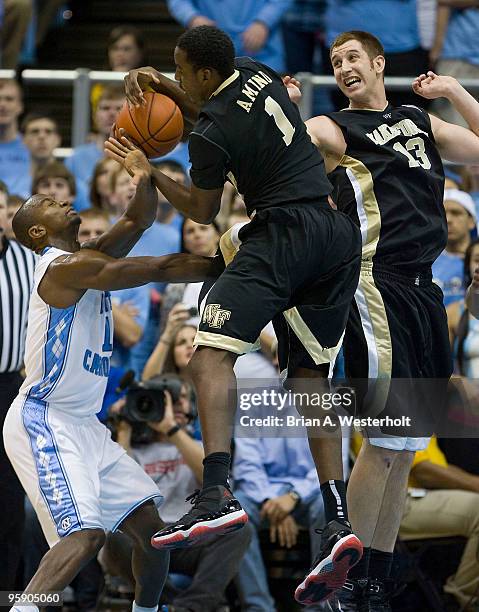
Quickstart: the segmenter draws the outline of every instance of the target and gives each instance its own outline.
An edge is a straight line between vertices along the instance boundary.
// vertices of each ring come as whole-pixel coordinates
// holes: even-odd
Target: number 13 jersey
[[[433,137],[429,115],[423,109],[407,105],[396,107],[389,105],[384,111],[364,110],[345,110],[327,114],[341,129],[348,147],[338,167],[329,177],[333,185],[333,199],[340,210],[356,220],[361,229],[363,246],[362,255],[363,260],[394,266],[407,274],[429,268],[445,247],[447,240],[447,226],[443,203],[444,177],[443,165]]]
[[[190,173],[195,186],[202,189],[220,189],[228,178],[243,196],[250,216],[253,210],[301,202],[326,202],[326,197],[331,191],[331,186],[326,176],[323,159],[309,138],[297,107],[290,100],[287,90],[279,76],[266,66],[247,58],[235,58],[236,71],[221,84],[202,108],[189,140],[190,159],[192,166]]]
[[[60,256],[71,254],[57,248],[50,247],[45,250],[35,268],[34,281],[29,307],[25,357],[26,377],[18,394],[49,403],[52,408],[78,416],[94,415],[100,410],[108,378],[113,339],[113,323],[109,291],[87,290],[75,304],[67,308],[55,308],[45,303],[38,293],[38,287],[50,264]]]

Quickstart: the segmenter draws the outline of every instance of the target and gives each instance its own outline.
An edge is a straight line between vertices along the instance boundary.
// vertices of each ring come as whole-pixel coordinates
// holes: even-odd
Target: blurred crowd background
[[[81,216],[80,242],[103,233],[123,212],[136,190],[128,174],[114,161],[105,159],[102,146],[125,99],[122,82],[108,81],[91,86],[89,106],[91,126],[84,143],[72,143],[73,87],[47,73],[42,81],[29,79],[27,70],[73,70],[80,68],[121,73],[147,64],[166,72],[174,72],[173,55],[175,40],[185,28],[214,23],[231,35],[238,55],[250,55],[283,74],[332,75],[328,47],[340,31],[368,30],[380,38],[386,51],[386,76],[413,77],[428,70],[472,81],[470,92],[479,93],[479,2],[472,0],[139,0],[0,0],[1,68],[0,91],[0,395],[4,384],[21,375],[26,301],[33,263],[12,235],[11,218],[27,197],[38,192],[71,202]],[[317,547],[324,519],[320,490],[306,438],[287,438],[278,431],[278,437],[236,438],[232,476],[236,495],[250,515],[249,528],[186,553],[172,554],[171,572],[164,598],[170,610],[199,612],[237,610],[260,612],[295,609],[290,593],[295,580],[301,577]],[[197,323],[199,284],[158,284],[112,292],[115,340],[109,384],[100,418],[158,484],[166,500],[162,516],[167,523],[177,520],[186,510],[185,495],[198,486],[202,458],[201,433],[196,419],[195,394],[186,371]],[[409,585],[392,603],[394,610],[479,610],[479,439],[433,439],[427,450],[417,454],[411,473],[411,485],[395,557],[394,578]],[[479,400],[473,381],[479,376],[479,323],[464,309],[464,290],[479,259],[479,165],[465,167],[446,165],[445,206],[449,231],[447,247],[434,266],[434,278],[444,291],[457,374]],[[3,510],[0,519],[0,590],[24,588],[48,548],[33,512],[1,450],[0,494]],[[158,256],[179,251],[213,256],[222,233],[237,222],[248,222],[243,201],[230,185],[225,186],[220,215],[212,226],[183,219],[160,194],[156,223],[143,236],[130,254]],[[99,608],[130,609],[132,592],[128,537],[110,537],[98,560],[89,563],[67,591],[65,609],[84,611]],[[124,418],[125,398],[117,385],[129,369],[140,379],[175,388],[174,403],[158,422],[145,427]],[[264,379],[277,386],[276,339],[271,325],[262,332],[260,351],[237,360],[237,377]],[[175,181],[189,183],[188,142],[181,142],[172,153],[153,162]],[[345,99],[331,87],[315,87],[310,116],[345,107]],[[454,123],[464,123],[446,101],[432,103],[430,111]],[[355,432],[344,431],[344,465],[347,474],[354,460]],[[393,104],[426,104],[407,88],[389,93]],[[175,422],[188,434],[179,441],[165,436]],[[0,414],[2,422],[9,403],[2,396]],[[19,265],[7,261],[17,252]]]

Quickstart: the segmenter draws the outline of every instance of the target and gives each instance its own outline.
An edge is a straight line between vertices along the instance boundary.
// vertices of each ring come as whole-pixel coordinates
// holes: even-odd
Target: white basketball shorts
[[[133,459],[127,455],[123,448],[112,440],[110,432],[95,416],[77,417],[60,411],[44,401],[18,396],[11,405],[4,424],[3,433],[6,452],[37,514],[50,548],[61,538],[81,529],[97,528],[114,532],[126,517],[147,500],[154,500],[157,505],[161,504],[162,498],[157,486],[153,481]]]

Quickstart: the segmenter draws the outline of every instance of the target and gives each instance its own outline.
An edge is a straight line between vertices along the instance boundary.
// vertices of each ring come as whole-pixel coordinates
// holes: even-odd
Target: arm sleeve
[[[226,181],[227,167],[229,157],[224,147],[218,141],[218,135],[212,130],[201,132],[194,132],[190,133],[189,148],[191,167],[190,172],[191,180],[196,187],[207,190],[218,189],[223,187]]]
[[[271,488],[270,483],[264,465],[263,458],[261,452],[261,443],[259,440],[244,438],[235,438],[235,450],[233,470],[233,474],[235,482],[235,488],[239,488],[250,498],[258,503],[262,503],[266,498],[270,498],[275,496]]]
[[[260,21],[266,25],[270,30],[275,27],[293,3],[292,0],[270,0],[264,4],[264,5],[256,16],[254,21]]]
[[[180,23],[186,27],[191,20],[191,19],[200,14],[192,1],[186,0],[167,0],[168,9],[171,15]]]

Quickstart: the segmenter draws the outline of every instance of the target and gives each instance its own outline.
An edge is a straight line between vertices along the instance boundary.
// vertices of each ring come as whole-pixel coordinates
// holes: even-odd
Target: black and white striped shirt
[[[4,238],[3,243],[3,249],[0,253],[0,373],[17,371],[22,367],[24,354],[29,300],[33,284],[33,276],[36,257],[33,252],[20,245],[17,241]],[[0,237],[0,249],[2,244]]]

